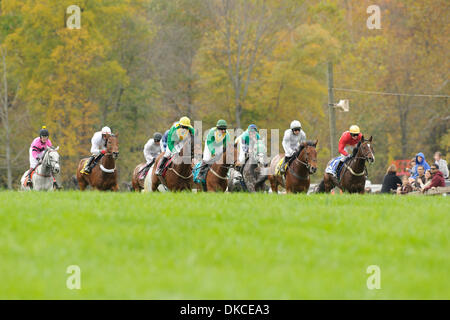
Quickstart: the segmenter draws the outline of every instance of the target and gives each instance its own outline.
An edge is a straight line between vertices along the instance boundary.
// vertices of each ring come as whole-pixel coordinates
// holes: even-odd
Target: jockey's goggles
[[[352,133],[351,134],[352,137],[357,137],[359,134],[354,133],[356,134]]]
[[[300,131],[302,129],[300,128],[294,128],[293,131]]]
[[[179,126],[183,129],[189,130],[188,129],[190,128],[187,126]]]

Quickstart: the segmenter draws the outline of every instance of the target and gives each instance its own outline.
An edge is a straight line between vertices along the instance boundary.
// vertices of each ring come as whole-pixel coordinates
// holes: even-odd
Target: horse
[[[357,145],[353,152],[353,155],[349,161],[343,164],[343,167],[340,172],[340,177],[339,181],[332,175],[326,172],[324,174],[324,179],[319,184],[317,188],[317,192],[330,192],[336,186],[342,190],[351,193],[357,193],[364,194],[365,190],[366,173],[367,171],[365,162],[373,163],[375,160],[374,152],[371,144],[372,140],[372,136],[366,141],[363,135],[361,140]]]
[[[192,164],[192,160],[194,156],[194,145],[192,135],[188,135],[181,151],[172,157],[172,159],[168,161],[168,166],[164,175],[165,176],[157,176],[156,173],[159,163],[164,154],[164,153],[159,154],[151,170],[151,174],[147,174],[144,184],[144,191],[149,191],[147,186],[150,186],[150,190],[154,192],[158,190],[158,186],[162,183],[169,191],[176,191],[191,190],[193,185]],[[189,161],[183,156],[184,154],[189,155]]]
[[[307,193],[310,185],[310,174],[314,174],[317,170],[317,153],[316,148],[318,141],[317,139],[315,142],[309,141],[302,143],[298,151],[294,154],[293,159],[288,165],[284,181],[282,176],[276,174],[276,168],[285,154],[279,154],[272,159],[270,166],[270,171],[272,173],[268,177],[271,186],[272,192],[277,193],[279,184],[280,185],[286,188],[286,193],[298,193],[300,192]]]
[[[224,147],[221,157],[213,163],[206,174],[206,190],[203,191],[214,192],[225,192],[227,188],[228,184],[228,172],[231,167],[235,165],[238,156],[237,145],[230,142]],[[196,184],[197,186],[197,190],[202,190],[202,186],[200,184]],[[232,163],[229,161],[232,159]]]
[[[77,179],[81,191],[84,191],[88,185],[97,190],[105,191],[107,190],[118,191],[118,176],[115,162],[118,158],[119,154],[119,149],[118,134],[114,135],[110,135],[107,139],[106,144],[106,152],[99,162],[99,164],[94,167],[89,175],[85,175],[80,172],[88,158],[84,158],[80,160],[77,170]]]
[[[230,171],[230,177],[228,185],[228,191],[232,192],[235,191],[247,191],[249,192],[266,191],[265,181],[267,180],[267,158],[265,146],[262,141],[258,141],[253,148],[250,148],[247,161],[244,164],[242,170],[242,174],[238,171],[232,168]]]
[[[145,177],[144,179],[140,178],[141,173],[142,169],[148,164],[145,162],[138,164],[134,170],[132,176],[132,183],[131,181],[132,187],[132,191],[140,192],[140,191],[144,190],[144,185]],[[146,177],[148,176],[152,169],[155,163],[154,161],[152,165],[150,168],[149,167]]]
[[[53,175],[60,173],[59,156],[57,151],[59,147],[54,148],[52,147],[47,147],[43,154],[42,161],[36,168],[31,178],[33,189],[38,191],[45,190],[54,191],[54,184]],[[30,190],[30,187],[24,185],[25,181],[26,181],[29,170],[27,170],[24,174],[21,179],[21,190]]]

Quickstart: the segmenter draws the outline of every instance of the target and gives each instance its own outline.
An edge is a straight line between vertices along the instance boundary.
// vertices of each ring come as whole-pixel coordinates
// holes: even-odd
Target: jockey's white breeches
[[[245,161],[245,157],[246,153],[248,150],[248,146],[242,143],[239,143],[239,153],[238,160],[241,165],[243,165]]]
[[[146,159],[146,163],[147,165],[151,163],[154,159],[154,157],[147,155]]]
[[[35,168],[39,163],[32,155],[32,150],[30,147],[29,152],[29,156],[30,168]],[[43,155],[41,154],[43,153],[39,154],[39,156]]]
[[[182,149],[187,140],[183,140],[174,144],[173,151],[170,151],[169,147],[167,147],[164,153],[164,157],[167,158],[169,158],[174,155],[179,153]]]
[[[346,145],[348,146],[344,147],[344,150],[350,155],[352,154],[354,149],[355,149],[356,145],[352,146],[350,145]]]
[[[215,156],[213,157],[206,143],[205,144],[203,155],[203,161],[209,164],[211,164],[217,161],[218,158],[222,155],[223,151],[223,146],[217,147],[215,150]]]
[[[292,149],[288,149],[290,150],[285,150],[285,155],[286,157],[290,157],[293,156],[296,150]]]

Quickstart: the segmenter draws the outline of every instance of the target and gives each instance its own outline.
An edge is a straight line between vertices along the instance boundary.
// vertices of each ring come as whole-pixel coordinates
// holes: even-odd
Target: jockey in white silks
[[[162,152],[162,146],[161,144],[162,134],[158,132],[156,132],[153,136],[153,138],[149,139],[145,145],[143,151],[146,162],[146,165],[142,168],[140,172],[143,177],[145,177],[146,176],[148,171],[153,164],[158,155]]]
[[[30,168],[28,172],[26,180],[26,184],[31,187],[32,186],[31,175],[40,163],[42,156],[44,152],[47,148],[53,146],[49,138],[49,133],[45,125],[40,129],[39,136],[34,139],[30,146],[29,152],[29,156]]]
[[[156,171],[156,175],[161,176],[165,165],[170,158],[174,155],[179,153],[182,149],[184,145],[187,140],[188,135],[192,136],[190,140],[193,144],[194,129],[191,125],[190,119],[187,117],[182,117],[179,121],[174,124],[169,131],[167,137],[167,147]]]
[[[306,135],[302,128],[301,123],[297,120],[293,120],[290,125],[290,128],[285,131],[282,143],[285,152],[285,156],[282,164],[280,168],[280,173],[283,174],[285,173],[285,165],[289,163],[294,155],[299,149],[302,143],[306,142]]]
[[[90,149],[91,154],[90,158],[86,161],[85,165],[80,173],[86,174],[90,174],[92,170],[98,162],[106,153],[106,146],[107,140],[112,133],[110,127],[104,126],[102,130],[95,133],[94,134],[91,140],[91,151]]]

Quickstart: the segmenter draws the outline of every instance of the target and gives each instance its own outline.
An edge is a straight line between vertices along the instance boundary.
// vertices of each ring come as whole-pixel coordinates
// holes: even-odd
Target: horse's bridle
[[[364,165],[364,169],[363,171],[359,173],[355,173],[351,167],[349,165],[345,164],[344,163],[345,168],[349,170],[352,175],[356,176],[360,176],[364,175],[367,171],[365,164]],[[353,159],[361,159],[365,161],[369,161],[368,153],[367,155],[363,157],[357,156],[353,157]],[[366,141],[362,143],[361,144],[359,147],[360,149],[362,145],[370,141]],[[372,150],[368,146],[370,152],[372,155],[373,157],[373,154]]]

